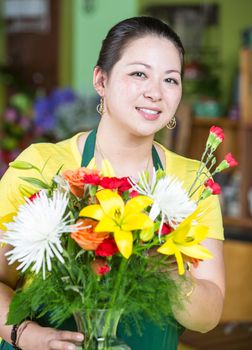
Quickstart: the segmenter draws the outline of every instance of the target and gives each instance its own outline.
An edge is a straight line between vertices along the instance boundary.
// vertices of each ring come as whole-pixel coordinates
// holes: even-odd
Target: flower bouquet
[[[38,188],[19,208],[17,214],[2,218],[0,224],[4,231],[0,242],[10,244],[13,248],[6,254],[10,264],[17,262],[18,266],[25,278],[25,283],[15,294],[10,307],[8,318],[8,324],[16,324],[27,318],[38,319],[49,313],[52,324],[57,326],[73,315],[78,329],[86,334],[82,349],[129,349],[126,345],[116,339],[116,326],[122,314],[127,328],[127,317],[132,318],[140,331],[141,318],[145,317],[162,326],[172,314],[172,305],[176,304],[183,308],[183,301],[179,292],[179,283],[170,276],[168,267],[173,267],[175,261],[166,257],[174,255],[182,281],[187,263],[197,264],[202,260],[212,258],[211,252],[199,244],[207,237],[208,227],[200,223],[199,202],[211,195],[220,193],[220,186],[212,180],[212,176],[228,167],[238,165],[230,153],[213,171],[216,160],[214,152],[223,139],[223,131],[217,127],[212,127],[195,179],[188,191],[183,187],[183,183],[175,177],[169,176],[162,170],[153,169],[152,180],[147,172],[141,173],[137,182],[131,178],[116,178],[109,163],[104,161],[101,171],[85,168],[74,170],[58,171],[52,179],[46,180],[43,173],[47,165],[41,170],[29,162],[18,161],[11,163],[12,167],[19,169],[32,169],[38,172],[38,178],[24,176],[23,180]]]

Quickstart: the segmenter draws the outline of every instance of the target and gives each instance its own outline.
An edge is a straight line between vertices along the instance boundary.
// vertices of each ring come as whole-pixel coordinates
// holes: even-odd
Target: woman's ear
[[[105,83],[106,83],[107,76],[105,72],[98,66],[97,65],[94,69],[93,76],[93,85],[95,89],[100,96],[104,96]]]

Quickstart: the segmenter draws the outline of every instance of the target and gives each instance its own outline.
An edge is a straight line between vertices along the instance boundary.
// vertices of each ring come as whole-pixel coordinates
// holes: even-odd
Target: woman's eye
[[[172,78],[168,78],[164,80],[166,81],[165,82],[172,84],[174,84],[178,85],[179,84],[178,80]]]
[[[145,73],[141,72],[135,72],[130,75],[135,76],[141,78],[146,77]]]

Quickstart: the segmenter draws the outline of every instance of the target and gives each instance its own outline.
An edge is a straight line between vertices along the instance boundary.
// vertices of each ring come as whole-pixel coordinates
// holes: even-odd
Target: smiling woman
[[[174,117],[182,95],[183,58],[184,54],[183,46],[179,38],[169,26],[157,19],[149,17],[134,17],[120,22],[111,28],[103,42],[93,76],[94,88],[102,99],[98,109],[101,115],[101,119],[97,129],[87,133],[79,133],[72,138],[55,144],[44,143],[30,146],[19,156],[18,160],[30,162],[43,171],[43,179],[48,181],[59,171],[67,171],[82,167],[96,168],[99,173],[106,158],[111,164],[118,182],[129,177],[136,179],[142,171],[148,170],[149,178],[142,178],[144,182],[139,191],[150,188],[148,184],[154,178],[155,170],[164,169],[166,174],[183,181],[184,190],[188,192],[200,163],[199,162],[176,155],[154,141],[154,134],[166,126],[171,128],[174,123]],[[224,295],[224,275],[222,250],[223,230],[218,198],[212,196],[206,199],[199,208],[200,223],[208,227],[208,234],[202,245],[210,250],[214,257],[212,260],[201,262],[197,269],[192,266],[190,271],[186,272],[186,279],[178,282],[178,270],[168,272],[178,285],[181,296],[184,300],[184,308],[177,309],[174,304],[172,319],[165,320],[165,327],[161,328],[149,321],[148,316],[143,314],[142,333],[140,337],[133,324],[130,337],[120,325],[121,338],[126,339],[132,350],[176,350],[178,343],[178,339],[183,327],[200,332],[210,331],[218,322],[221,314]],[[12,249],[7,245],[0,253],[0,335],[5,339],[0,348],[5,350],[14,348],[6,342],[11,343],[11,334],[15,333],[14,345],[24,350],[75,349],[75,344],[83,339],[83,334],[69,331],[75,329],[74,321],[66,326],[67,331],[59,331],[50,327],[43,327],[34,321],[23,327],[5,326],[9,305],[19,278],[15,269],[7,264],[5,253]],[[148,224],[150,219],[144,214],[138,215],[128,209],[136,199],[132,198],[124,205],[119,196],[113,192],[111,209],[104,213],[103,202],[107,202],[107,193],[101,191],[97,192],[100,198],[99,219],[103,218],[97,226],[100,231],[107,230],[114,232],[117,247],[126,258],[130,254],[132,247],[132,231],[122,225],[123,211],[129,210],[131,215],[130,227],[138,228]],[[0,216],[17,213],[19,204],[23,202],[23,181],[19,178],[26,175],[22,169],[9,168],[0,183]],[[172,211],[175,205],[184,212],[187,208],[176,200],[178,189],[168,199],[162,195],[163,189],[156,187],[154,191],[156,205],[154,214],[173,224]],[[98,204],[90,211],[81,213],[91,220],[96,220]],[[86,230],[80,237],[80,232],[76,232],[76,238],[86,245]],[[78,187],[81,181],[81,173],[79,173],[73,184],[78,191],[83,189]],[[122,233],[127,231],[127,239],[121,244]],[[161,207],[168,209],[164,214],[158,206],[162,202]],[[37,173],[31,169],[30,176],[36,177]],[[145,208],[149,203],[142,203],[140,208]],[[29,191],[33,193],[37,190],[30,186]],[[119,209],[114,211],[114,203]],[[128,244],[124,246],[126,240]]]
[[[151,139],[153,134],[165,126],[171,119],[175,113],[181,98],[182,89],[181,78],[181,62],[179,53],[174,44],[165,38],[151,35],[136,39],[129,43],[121,58],[114,66],[109,75],[99,66],[96,67],[94,73],[94,84],[97,91],[100,95],[106,97],[104,100],[104,111],[101,125],[106,123],[106,134],[111,130],[115,122],[123,125],[123,130],[133,138],[141,136]],[[105,154],[112,154],[103,140],[102,141],[101,128],[98,132],[98,138]]]

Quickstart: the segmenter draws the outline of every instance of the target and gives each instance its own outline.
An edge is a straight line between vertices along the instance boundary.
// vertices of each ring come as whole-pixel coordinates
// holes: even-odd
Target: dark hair
[[[165,38],[173,43],[180,53],[182,71],[183,73],[184,57],[184,49],[181,41],[179,37],[172,29],[172,28],[157,18],[143,16],[141,17],[135,17],[124,20],[118,23],[110,29],[106,37],[103,41],[98,60],[96,65],[109,75],[113,67],[120,59],[126,46],[133,40],[149,35],[153,35]]]

